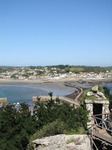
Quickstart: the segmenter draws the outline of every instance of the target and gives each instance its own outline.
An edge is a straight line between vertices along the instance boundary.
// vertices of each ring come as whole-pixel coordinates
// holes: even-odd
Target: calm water
[[[53,84],[42,84],[38,85],[40,84],[34,85],[27,85],[23,84],[23,85],[18,84],[12,85],[8,84],[10,85],[0,85],[0,97],[7,97],[8,103],[25,102],[31,104],[32,104],[32,98],[33,96],[48,95],[48,92],[51,91],[54,93],[52,94],[58,96],[63,95],[61,96],[65,95],[70,94],[75,91],[75,89],[70,87],[65,87],[65,86],[52,83]],[[112,83],[103,83],[102,86],[107,86],[110,90],[112,95]]]
[[[31,104],[32,104],[32,98],[33,96],[48,95],[48,92],[51,91],[54,93],[52,94],[57,96],[69,94],[75,91],[73,90],[75,89],[67,87],[60,85],[53,84],[35,85],[21,85],[17,84],[15,85],[0,85],[0,97],[7,97],[8,103],[25,102]]]
[[[110,93],[112,94],[112,83],[104,83],[101,85],[105,86],[110,89]]]

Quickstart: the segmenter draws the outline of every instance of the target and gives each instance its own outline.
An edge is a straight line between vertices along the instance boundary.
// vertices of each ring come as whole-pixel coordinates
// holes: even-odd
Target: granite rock
[[[98,92],[98,85],[97,85],[93,87],[92,88],[93,93],[94,92]]]
[[[87,96],[94,96],[94,94],[91,90],[91,92],[89,92],[88,91]]]
[[[88,136],[86,135],[69,135],[61,134],[63,135],[58,135],[47,137],[41,139],[37,139],[33,141],[33,142],[35,146],[34,150],[91,150],[90,140]],[[36,145],[37,143],[37,147]]]

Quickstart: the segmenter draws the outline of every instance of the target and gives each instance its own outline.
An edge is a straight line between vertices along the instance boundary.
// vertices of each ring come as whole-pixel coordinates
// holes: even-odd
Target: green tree
[[[105,96],[109,99],[110,95],[110,91],[107,87],[103,87],[104,92]]]
[[[79,128],[82,127],[86,130],[87,124],[87,118],[88,120],[87,114],[88,114],[87,110],[83,109],[82,107],[78,108],[75,109],[74,107],[69,105],[69,104],[66,103],[60,104],[60,101],[49,100],[43,103],[37,102],[36,107],[35,105],[34,113],[33,113],[35,118],[37,118],[37,120],[38,128],[40,129],[45,125],[54,121],[57,119],[59,119],[64,122],[67,126],[67,130],[69,130],[73,129],[77,131],[78,131]]]
[[[30,142],[27,147],[27,150],[33,150],[34,149],[32,141],[38,138],[40,138],[48,136],[60,134],[64,133],[65,127],[66,129],[66,124],[59,119],[56,119],[56,120],[52,122],[47,124],[48,125],[43,126],[43,128],[39,130],[34,134],[31,136],[30,141]]]
[[[53,94],[54,93],[50,91],[48,94],[50,97],[52,101]]]
[[[35,120],[31,115],[28,105],[24,104],[21,104],[19,109],[16,109],[14,105],[8,105],[5,107],[0,108],[0,150],[26,150],[27,145],[29,142],[30,135],[31,135],[35,132],[35,128],[36,124],[35,125]]]
[[[16,109],[14,105],[8,105],[5,107],[0,108],[0,150],[26,150],[26,148],[29,142],[30,136],[34,134],[35,132],[39,134],[39,136],[41,132],[42,136],[44,136],[62,133],[67,133],[70,131],[79,132],[79,129],[82,128],[86,130],[87,122],[87,111],[80,107],[81,108],[75,108],[65,103],[60,103],[59,97],[54,100],[51,97],[51,99],[42,103],[41,101],[37,101],[36,104],[34,108],[33,114],[32,116],[28,106],[27,104],[22,103],[18,109]]]
[[[37,96],[37,101],[41,102],[40,101],[41,98]]]
[[[103,87],[104,92],[105,96],[109,99],[109,108],[111,112],[112,110],[112,94],[111,96],[110,91],[107,87]]]

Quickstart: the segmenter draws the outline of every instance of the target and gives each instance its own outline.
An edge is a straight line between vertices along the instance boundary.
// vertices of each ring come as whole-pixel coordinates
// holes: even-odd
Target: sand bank
[[[79,87],[83,87],[81,86],[84,85],[86,86],[88,83],[89,85],[92,84],[90,85],[97,83],[95,84],[108,83],[112,83],[112,78],[104,78],[100,79],[96,78],[98,79],[94,78],[91,79],[87,78],[63,78],[65,79],[61,79],[55,80],[57,79],[52,79],[48,80],[44,79],[28,80],[11,79],[0,79],[0,84],[46,84],[53,83],[67,85],[67,86],[71,85],[71,87],[74,85]]]

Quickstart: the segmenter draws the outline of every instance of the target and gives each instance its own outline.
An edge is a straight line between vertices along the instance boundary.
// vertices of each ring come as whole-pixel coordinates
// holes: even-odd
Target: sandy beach
[[[69,82],[73,81],[76,82],[74,81],[78,82],[76,81],[82,81],[83,82],[84,81],[91,82],[95,83],[93,82],[112,82],[112,78],[76,78],[70,77],[72,78],[68,78],[56,79],[43,79],[39,78],[41,79],[31,80],[27,80],[13,79],[0,79],[0,83],[44,83],[57,82],[55,83],[62,82],[66,82],[67,80],[67,82],[71,81]]]
[[[75,91],[79,90],[79,88],[82,88],[83,90],[91,87],[92,85],[97,84],[108,83],[112,83],[112,78],[99,79],[93,78],[95,79],[75,78],[62,78],[64,79],[55,80],[57,79],[48,80],[44,79],[30,80],[22,80],[6,79],[0,79],[0,85],[5,85],[9,84],[11,85],[16,84],[20,85],[24,84],[28,85],[37,86],[43,85],[44,86],[50,85],[54,84],[52,85],[57,85],[62,86],[63,89],[63,86],[70,87],[75,89]],[[73,93],[73,90],[72,91]]]
[[[63,78],[65,79],[60,79],[58,80],[54,79],[46,80],[42,79],[32,80],[22,80],[6,79],[0,79],[0,84],[3,84],[1,85],[6,84],[30,84],[34,85],[37,84],[35,85],[45,84],[49,84],[53,83],[56,84],[63,85],[71,87],[78,87],[87,88],[93,85],[94,84],[110,83],[112,83],[112,78],[107,78],[99,79],[93,78],[95,79],[87,79],[83,78],[85,79],[79,78]]]

